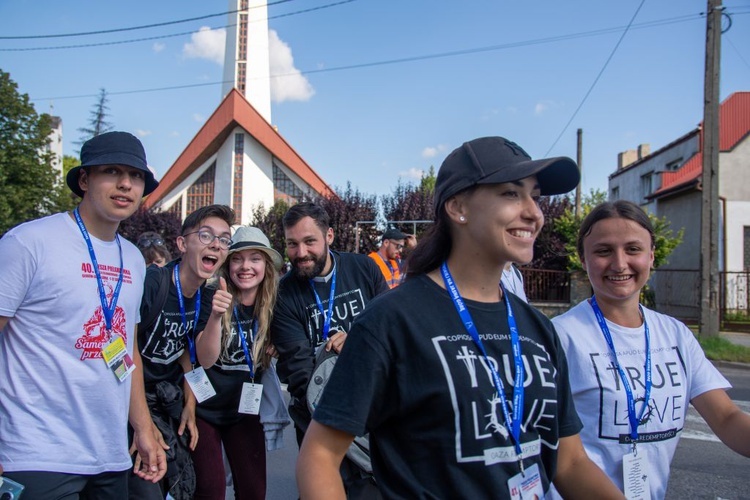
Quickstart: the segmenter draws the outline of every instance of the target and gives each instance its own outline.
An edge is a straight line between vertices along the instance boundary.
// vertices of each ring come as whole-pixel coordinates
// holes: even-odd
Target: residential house
[[[652,279],[658,310],[674,316],[691,320],[699,317],[700,261],[701,236],[700,232],[701,210],[703,131],[701,125],[651,154],[647,145],[641,145],[638,150],[621,153],[618,157],[618,170],[609,176],[609,200],[625,199],[638,203],[648,211],[668,220],[674,230],[684,229],[683,241],[669,258],[668,264],[662,266]],[[719,255],[719,269],[723,272],[722,301],[723,307],[730,310],[750,310],[750,298],[746,271],[750,270],[750,139],[750,92],[735,92],[721,103],[719,115],[720,150],[719,157],[719,194],[720,202]]]

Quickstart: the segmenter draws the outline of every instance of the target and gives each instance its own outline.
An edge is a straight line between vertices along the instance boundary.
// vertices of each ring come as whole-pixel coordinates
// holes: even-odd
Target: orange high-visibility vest
[[[385,260],[377,251],[373,251],[368,256],[374,260],[380,269],[388,285],[391,289],[399,285],[401,281],[401,276],[397,260],[390,259]]]

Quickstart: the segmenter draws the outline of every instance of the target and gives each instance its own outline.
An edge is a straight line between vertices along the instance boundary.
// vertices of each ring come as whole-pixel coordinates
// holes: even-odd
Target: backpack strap
[[[152,299],[148,302],[144,301],[141,310],[141,320],[138,326],[138,331],[139,337],[143,334],[151,329],[164,308],[169,293],[169,289],[171,282],[171,273],[175,267],[168,265],[161,268],[152,264],[147,269],[146,278],[145,282],[147,283],[151,280],[156,280],[158,283],[155,294],[151,297],[143,297],[143,299]]]

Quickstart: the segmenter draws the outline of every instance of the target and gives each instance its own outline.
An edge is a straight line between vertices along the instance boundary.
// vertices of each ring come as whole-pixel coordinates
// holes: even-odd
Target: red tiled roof
[[[159,186],[144,201],[145,207],[150,208],[157,204],[162,198],[199,167],[219,149],[236,126],[240,126],[266,148],[274,157],[279,159],[318,193],[327,196],[334,194],[332,190],[323,180],[284,139],[254,108],[236,89],[232,89],[219,106],[160,180]]]
[[[721,152],[729,152],[750,133],[750,92],[737,92],[732,94],[721,104],[719,112],[719,127],[720,132],[719,147]],[[668,191],[672,191],[679,187],[694,181],[700,177],[702,173],[703,149],[703,123],[701,121],[699,135],[699,151],[677,170],[672,172],[665,172],[662,176],[662,185],[651,197],[656,197]]]

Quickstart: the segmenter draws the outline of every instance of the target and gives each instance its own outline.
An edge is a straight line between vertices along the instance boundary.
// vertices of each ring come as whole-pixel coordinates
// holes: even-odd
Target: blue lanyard
[[[247,362],[249,367],[251,380],[254,380],[254,375],[253,360],[248,348],[245,334],[241,326],[237,307],[235,306],[233,310],[237,329],[245,356]],[[251,342],[254,342],[257,335],[258,326],[257,325],[257,319],[253,318],[251,326],[252,335]]]
[[[636,415],[635,402],[632,390],[628,381],[625,373],[618,361],[612,337],[603,314],[598,305],[595,296],[592,296],[590,303],[597,319],[601,330],[609,347],[621,380],[626,393],[627,400],[628,416],[630,427],[630,434],[631,440],[634,446],[638,438],[638,427],[648,405],[652,386],[651,355],[650,350],[650,336],[648,327],[644,313],[641,305],[639,303],[639,309],[644,321],[646,357],[645,362],[645,374],[646,376],[644,401],[640,413]]]
[[[312,278],[309,282],[319,310],[324,319],[323,332],[323,342],[327,341],[330,328],[330,325],[333,313],[333,305],[335,296],[336,276],[337,275],[336,264],[333,254],[329,252],[332,260],[333,266],[331,282],[331,287],[329,297],[328,308],[327,313],[323,306],[320,298],[315,287],[315,283]]]
[[[174,268],[174,277],[183,327],[184,327],[189,349],[191,364],[196,365],[196,355],[194,337],[188,327],[184,300],[182,292],[179,274],[179,264],[176,264]],[[199,287],[195,295],[195,302],[194,321],[192,331],[196,327],[199,319],[201,302],[201,289]]]
[[[117,243],[119,252],[120,262],[118,279],[116,284],[112,298],[109,304],[107,302],[106,293],[93,246],[88,232],[81,218],[78,206],[73,211],[76,222],[85,241],[89,252],[97,281],[97,285],[106,327],[107,331],[111,333],[112,325],[112,319],[116,310],[116,306],[123,280],[123,257],[120,239],[118,234],[114,235]]]
[[[524,368],[519,337],[516,323],[507,293],[500,283],[507,311],[507,317],[511,338],[515,372],[513,395],[513,410],[512,419],[508,409],[507,399],[504,393],[504,385],[496,369],[489,359],[475,324],[454,282],[446,263],[444,262],[440,267],[445,286],[464,325],[484,357],[487,367],[491,371],[496,391],[500,400],[506,427],[513,438],[514,445],[521,469],[523,472],[523,458],[520,443],[521,420],[523,415],[524,393]]]

